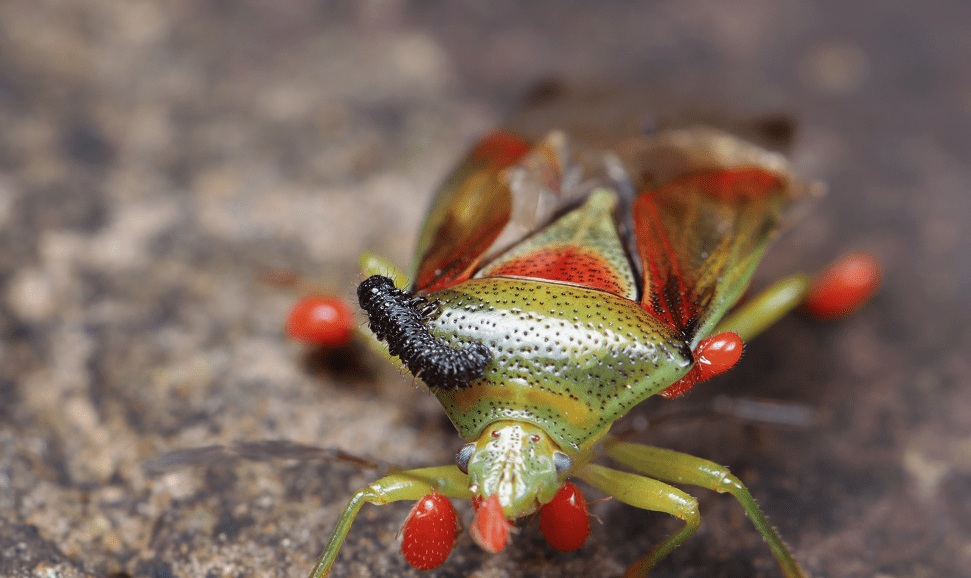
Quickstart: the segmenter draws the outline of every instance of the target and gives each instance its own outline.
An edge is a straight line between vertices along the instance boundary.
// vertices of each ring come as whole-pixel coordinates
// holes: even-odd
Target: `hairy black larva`
[[[416,377],[421,378],[430,388],[455,389],[466,387],[474,380],[480,378],[486,365],[492,360],[492,354],[482,342],[472,342],[459,347],[450,346],[443,340],[432,335],[425,324],[429,316],[438,311],[437,306],[420,297],[415,297],[412,293],[396,288],[390,278],[374,274],[358,286],[358,297],[361,308],[368,314],[369,327],[379,340],[386,341],[390,353],[400,359]]]

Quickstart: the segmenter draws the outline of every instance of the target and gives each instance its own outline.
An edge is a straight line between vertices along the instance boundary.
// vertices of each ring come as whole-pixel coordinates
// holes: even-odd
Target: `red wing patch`
[[[617,194],[604,187],[591,193],[583,203],[495,259],[478,273],[479,277],[503,276],[532,278],[573,284],[604,291],[632,300],[637,300],[638,294],[631,262],[621,242],[613,214],[618,202]]]
[[[742,290],[744,283],[778,225],[778,211],[785,189],[779,177],[763,169],[741,168],[707,172],[689,176],[672,182],[659,189],[641,193],[633,204],[632,213],[638,249],[644,264],[645,288],[642,305],[656,316],[681,332],[689,341],[714,314],[721,315]]]
[[[542,248],[515,258],[490,271],[488,276],[522,277],[569,283],[585,287],[606,291],[614,294],[623,295],[625,284],[622,277],[615,272],[611,263],[593,251],[574,246],[559,246]]]

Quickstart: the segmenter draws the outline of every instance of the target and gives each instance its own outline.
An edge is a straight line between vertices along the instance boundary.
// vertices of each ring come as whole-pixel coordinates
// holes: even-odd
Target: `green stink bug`
[[[742,483],[723,466],[678,452],[620,441],[608,433],[612,423],[650,395],[678,396],[703,380],[731,367],[741,354],[741,345],[800,303],[810,288],[806,275],[794,275],[736,308],[759,260],[793,208],[819,189],[794,177],[785,158],[712,129],[690,129],[633,138],[600,152],[574,150],[564,134],[556,131],[532,145],[508,133],[496,133],[482,141],[444,183],[422,228],[410,290],[399,289],[376,261],[364,261],[367,278],[357,292],[373,333],[402,364],[427,384],[467,443],[458,453],[455,465],[394,472],[353,495],[312,575],[328,576],[352,522],[363,504],[420,499],[405,525],[403,550],[410,563],[425,570],[445,561],[455,539],[455,515],[446,497],[472,499],[478,510],[470,534],[488,551],[505,547],[509,522],[540,511],[549,543],[565,551],[580,547],[589,531],[585,500],[567,478],[576,477],[629,505],[672,514],[685,522],[683,528],[629,567],[626,576],[645,576],[656,563],[694,533],[701,522],[696,500],[668,483],[691,484],[734,495],[764,537],[787,578],[805,575]],[[875,282],[864,292],[845,292],[844,310],[859,304],[875,289]],[[640,473],[634,474],[592,463],[601,453]]]

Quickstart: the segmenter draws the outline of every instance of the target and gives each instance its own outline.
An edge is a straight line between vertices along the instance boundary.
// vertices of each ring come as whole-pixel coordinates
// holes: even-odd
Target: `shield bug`
[[[558,131],[533,144],[501,131],[482,140],[441,187],[421,231],[411,285],[382,275],[381,266],[369,263],[357,294],[374,336],[435,395],[467,444],[459,451],[454,465],[394,472],[353,495],[312,575],[328,576],[351,525],[363,504],[419,500],[403,529],[405,559],[423,570],[443,562],[454,544],[457,520],[447,498],[472,499],[477,511],[469,532],[485,550],[499,551],[508,543],[510,522],[540,511],[542,531],[555,549],[576,550],[590,533],[586,499],[568,479],[577,478],[624,503],[677,516],[685,526],[630,566],[626,576],[642,576],[698,529],[700,522],[697,500],[669,483],[694,485],[734,495],[761,534],[788,578],[805,575],[740,480],[720,465],[678,452],[621,441],[607,433],[616,420],[651,395],[674,397],[736,364],[744,343],[804,300],[811,287],[806,275],[794,275],[740,304],[755,267],[793,208],[820,192],[818,186],[796,179],[784,157],[715,130],[702,128],[657,133],[620,142],[608,150],[583,150]],[[877,288],[878,267],[853,276],[840,264],[814,286],[809,308],[825,315],[858,307]],[[622,471],[592,462],[603,454],[637,473]]]

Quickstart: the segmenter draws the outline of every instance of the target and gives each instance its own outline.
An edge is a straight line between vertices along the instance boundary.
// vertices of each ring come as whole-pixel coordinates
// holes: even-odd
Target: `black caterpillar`
[[[432,335],[425,324],[429,316],[438,311],[437,306],[407,291],[397,289],[390,278],[374,274],[358,286],[358,297],[360,306],[368,315],[369,327],[379,340],[386,341],[391,354],[401,359],[415,377],[422,379],[429,387],[448,390],[463,388],[469,386],[470,382],[481,377],[485,367],[492,360],[492,354],[482,342],[473,342],[461,347],[450,346],[443,340]]]

